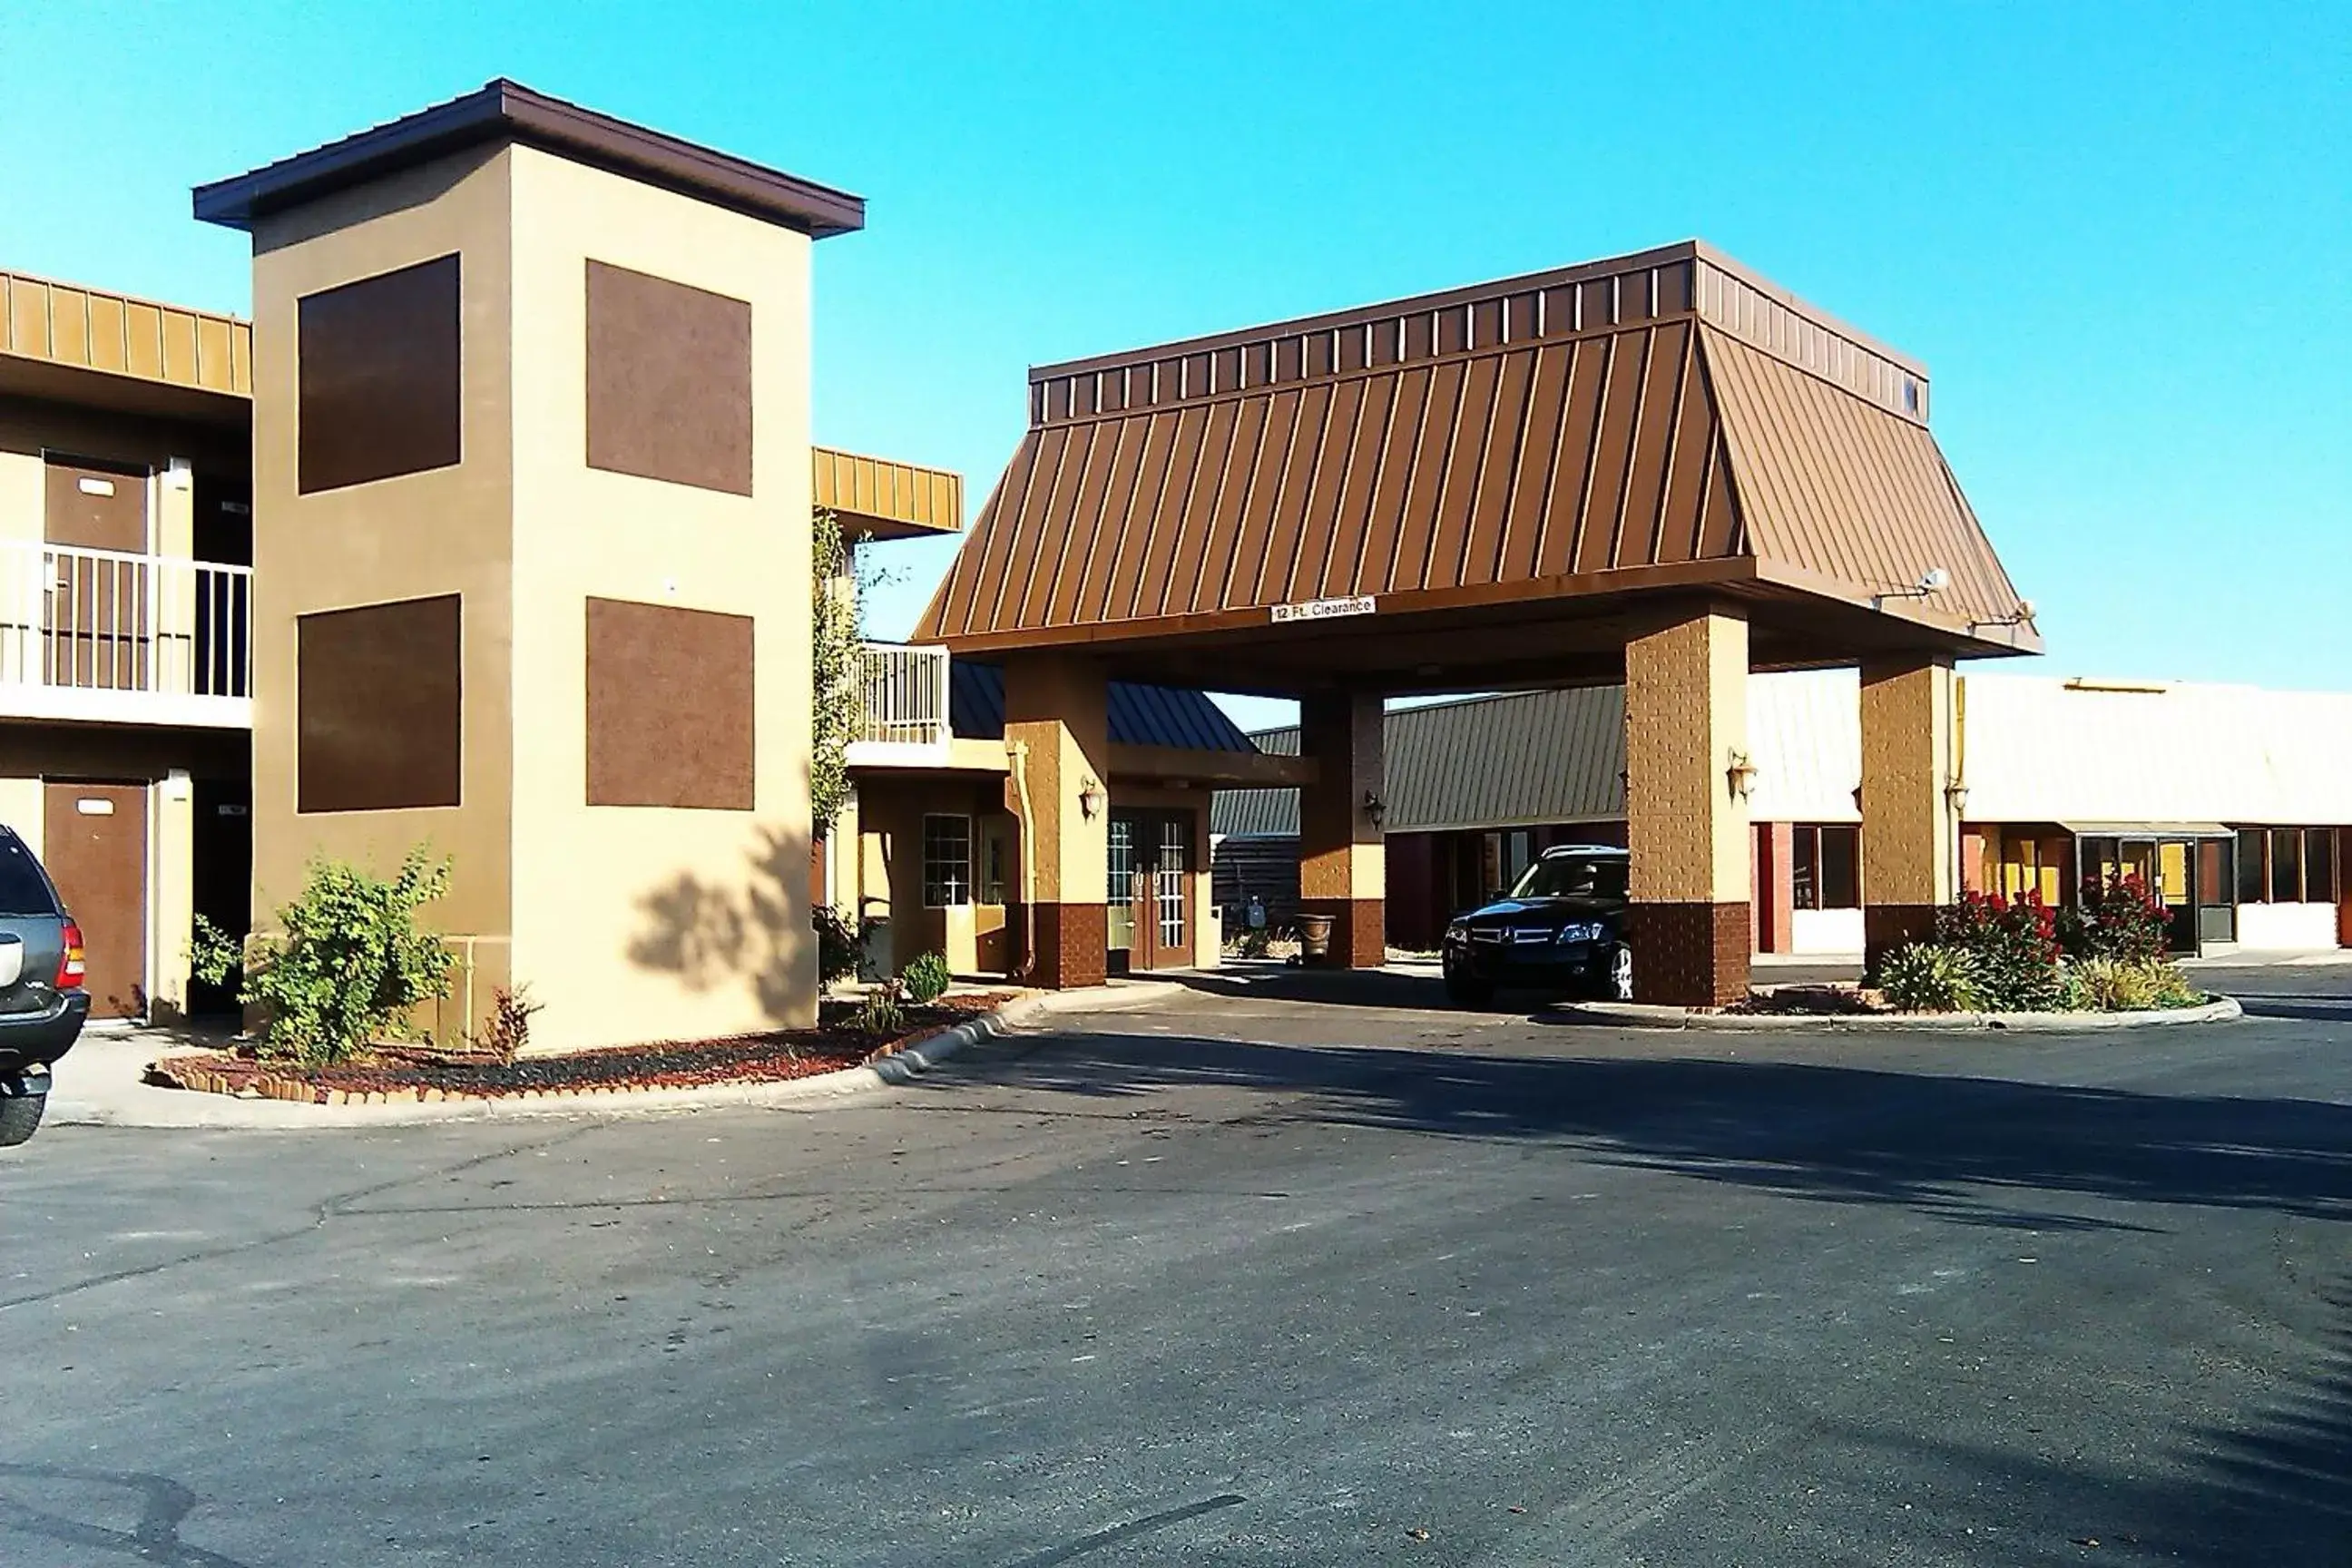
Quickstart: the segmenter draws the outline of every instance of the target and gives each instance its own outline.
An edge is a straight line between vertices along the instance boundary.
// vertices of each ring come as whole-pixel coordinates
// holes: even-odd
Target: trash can
[[[1328,914],[1302,913],[1299,917],[1302,963],[1310,963],[1328,961],[1335,919]]]

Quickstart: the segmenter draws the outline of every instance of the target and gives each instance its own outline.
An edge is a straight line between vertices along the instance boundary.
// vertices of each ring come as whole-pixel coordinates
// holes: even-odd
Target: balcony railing
[[[870,643],[862,649],[860,674],[862,721],[858,741],[851,748],[852,762],[887,762],[904,757],[909,749],[942,752],[951,736],[949,703],[949,655],[943,647]]]
[[[29,542],[0,542],[0,712],[23,717],[236,726],[251,722],[251,570],[246,567]]]

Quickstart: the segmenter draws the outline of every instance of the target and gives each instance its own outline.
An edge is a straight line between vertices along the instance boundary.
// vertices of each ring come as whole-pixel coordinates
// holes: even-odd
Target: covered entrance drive
[[[1951,714],[1956,658],[2039,651],[2039,637],[1929,434],[1927,371],[1694,241],[1534,276],[1032,371],[1031,426],[918,628],[917,638],[1004,661],[1008,741],[1025,748],[1035,800],[1024,836],[1039,858],[1045,984],[1097,981],[1107,900],[1134,908],[1092,869],[1112,864],[1109,825],[1083,804],[1108,773],[1101,696],[1110,679],[1297,698],[1301,704],[1301,909],[1335,919],[1334,962],[1362,967],[1382,962],[1383,699],[1412,694],[1623,683],[1636,987],[1647,1000],[1712,1006],[1747,992],[1752,833],[1745,685],[1750,670],[1860,665],[1865,918],[1874,948],[1922,931],[1958,888],[1959,784]]]

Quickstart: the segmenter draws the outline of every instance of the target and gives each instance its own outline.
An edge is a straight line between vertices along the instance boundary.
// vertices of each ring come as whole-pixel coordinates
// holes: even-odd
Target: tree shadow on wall
[[[628,957],[641,968],[674,975],[689,990],[704,994],[739,984],[748,987],[765,1018],[782,1026],[795,1017],[795,1004],[805,1007],[814,970],[806,958],[815,941],[804,910],[811,859],[804,844],[778,831],[761,830],[760,844],[746,855],[749,875],[737,883],[709,880],[685,870],[638,900],[644,928],[629,941]]]

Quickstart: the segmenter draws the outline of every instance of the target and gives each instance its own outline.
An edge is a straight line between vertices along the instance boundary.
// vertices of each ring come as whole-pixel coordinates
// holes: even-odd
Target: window
[[[2269,835],[2270,863],[2269,889],[2270,901],[2276,903],[2301,902],[2302,879],[2302,832],[2294,828],[2275,828]]]
[[[971,901],[971,819],[962,816],[928,815],[924,818],[923,843],[923,902],[927,908],[963,907]]]
[[[978,902],[990,905],[1006,904],[1011,859],[1011,848],[1008,819],[999,816],[984,819],[982,831]]]
[[[1155,889],[1160,944],[1164,949],[1180,948],[1185,941],[1185,880],[1190,826],[1184,819],[1172,817],[1161,821]]]
[[[2241,829],[2237,836],[2238,858],[2237,889],[2239,903],[2329,903],[2336,901],[2339,887],[2334,827],[2278,827]]]
[[[28,849],[11,833],[0,827],[0,917],[54,917],[58,911],[47,885]]]
[[[1859,908],[1859,827],[1852,825],[1797,825],[1792,830],[1792,904],[1795,909],[1811,910]]]

